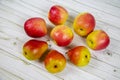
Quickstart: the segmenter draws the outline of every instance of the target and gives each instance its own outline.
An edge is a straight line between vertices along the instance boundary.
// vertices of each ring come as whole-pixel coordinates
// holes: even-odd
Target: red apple
[[[73,39],[74,35],[71,29],[68,27],[64,25],[59,25],[55,27],[54,27],[51,32],[50,35],[51,37],[58,46],[66,46],[70,44]]]
[[[90,51],[84,46],[77,46],[67,51],[67,54],[71,62],[75,65],[80,67],[88,65],[89,62],[91,57]]]
[[[110,39],[106,32],[102,30],[96,30],[92,32],[88,35],[86,40],[87,44],[91,49],[96,50],[100,50],[104,49],[109,45],[110,41]]]
[[[48,18],[53,24],[57,25],[64,24],[66,21],[68,17],[68,13],[66,9],[59,5],[55,5],[51,7],[48,14]]]
[[[46,21],[45,23],[44,19],[36,17],[35,18],[31,18],[26,21],[24,25],[24,29],[28,36],[35,38],[41,37],[46,35],[47,34]]]
[[[29,60],[35,60],[41,58],[41,57],[45,52],[46,50],[47,52],[48,46],[47,42],[38,40],[36,40],[33,39],[28,41],[23,45],[23,55]]]
[[[56,73],[60,72],[65,68],[66,64],[66,59],[63,54],[62,54],[59,52],[55,50],[51,50],[47,55],[45,58],[44,63],[46,69],[51,73]]]
[[[82,36],[86,36],[91,32],[94,30],[95,24],[95,19],[93,15],[87,12],[83,12],[85,13],[80,13],[75,19],[73,25],[74,30],[78,35]]]

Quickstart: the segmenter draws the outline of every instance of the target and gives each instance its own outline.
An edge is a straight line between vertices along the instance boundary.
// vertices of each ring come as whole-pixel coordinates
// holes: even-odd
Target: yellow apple
[[[102,30],[96,30],[92,32],[87,36],[86,40],[87,44],[91,49],[96,50],[100,50],[104,49],[109,45],[110,41],[110,39],[106,32]]]
[[[67,51],[67,54],[71,62],[75,65],[80,67],[88,65],[89,61],[90,61],[91,57],[90,51],[88,50],[89,49],[84,46],[77,46]]]
[[[88,34],[94,30],[95,24],[95,19],[93,15],[87,12],[83,12],[85,13],[81,13],[77,16],[76,17],[73,23],[73,26],[74,30],[78,35],[83,37],[88,35]]]
[[[60,25],[65,23],[68,17],[68,13],[66,9],[63,7],[59,5],[55,5],[51,7],[48,14],[48,18],[52,23],[56,25]]]
[[[46,50],[47,52],[48,46],[47,42],[38,40],[36,40],[33,39],[28,41],[23,45],[23,55],[29,60],[35,60],[41,58],[41,57],[44,53]]]
[[[55,27],[54,27],[51,32],[50,35],[54,42],[59,46],[66,46],[70,44],[72,42],[74,35],[72,31],[68,26],[63,25],[59,25]]]
[[[45,58],[44,63],[46,69],[51,73],[56,73],[60,72],[65,68],[66,64],[66,59],[63,54],[62,54],[56,50],[51,50],[47,55]]]

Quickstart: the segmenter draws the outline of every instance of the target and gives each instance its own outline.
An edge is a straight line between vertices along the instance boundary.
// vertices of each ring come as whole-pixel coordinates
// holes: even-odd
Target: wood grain
[[[52,80],[75,80],[73,79],[80,80],[84,80],[82,79],[89,80],[120,80],[120,36],[119,38],[120,32],[120,4],[119,6],[120,1],[118,0],[98,0],[94,1],[88,0],[87,1],[73,0],[66,1],[60,0],[0,0],[0,80]],[[107,48],[107,49],[99,51],[94,51],[90,49],[92,56],[92,58],[89,65],[85,67],[81,68],[79,68],[75,66],[68,61],[65,70],[59,73],[55,74],[48,73],[44,67],[43,63],[38,60],[36,61],[28,61],[22,54],[22,47],[25,42],[31,38],[27,36],[25,32],[24,33],[23,25],[26,19],[30,18],[31,17],[40,17],[44,18],[47,23],[47,28],[51,28],[55,26],[47,19],[48,11],[52,5],[57,4],[62,6],[66,8],[69,13],[69,17],[66,23],[65,24],[71,27],[72,27],[72,23],[75,17],[76,16],[81,12],[88,12],[92,13],[95,17],[96,21],[96,28],[94,29],[102,29],[107,32],[107,33],[110,37],[110,44]],[[87,47],[88,47],[85,42],[85,39],[80,37],[74,33],[75,37],[71,45],[65,48],[56,46],[52,41],[49,41],[50,46],[52,49],[56,49],[63,53],[66,57],[65,52],[72,46],[83,45]],[[49,35],[45,35],[47,36],[40,38],[40,40],[44,40],[46,41],[50,40]]]

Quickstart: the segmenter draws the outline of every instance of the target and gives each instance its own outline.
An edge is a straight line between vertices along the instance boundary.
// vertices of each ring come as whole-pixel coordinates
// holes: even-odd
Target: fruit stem
[[[55,65],[54,68],[57,68],[59,66]]]

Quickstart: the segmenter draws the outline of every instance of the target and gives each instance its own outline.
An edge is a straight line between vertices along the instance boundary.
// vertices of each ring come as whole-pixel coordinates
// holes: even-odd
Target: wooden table
[[[120,28],[120,0],[0,0],[0,80],[120,80]],[[72,23],[74,19],[79,13],[84,12],[89,12],[94,15],[94,16],[96,20],[96,25],[95,29],[101,29],[107,32],[107,33],[110,37],[110,44],[105,50],[97,51],[96,51],[89,49],[91,52],[92,58],[88,66],[80,68],[77,67],[72,64],[68,61],[67,64],[66,68],[62,72],[55,74],[48,73],[46,69],[44,67],[43,62],[38,61],[40,60],[34,61],[30,61],[25,58],[22,54],[22,47],[25,42],[31,39],[31,38],[27,36],[23,28],[24,23],[28,18],[35,17],[40,17],[44,18],[48,26],[54,27],[54,25],[47,19],[48,12],[51,6],[56,4],[60,5],[66,8],[69,13],[69,17],[65,25],[72,27]],[[85,42],[85,39],[75,34],[75,37],[72,43],[72,44],[79,45],[83,45],[87,47],[88,47]],[[52,49],[56,49],[64,54],[66,50],[65,48],[56,46],[52,41],[49,41],[49,45],[50,44]],[[47,34],[45,37],[39,38],[39,40],[49,40],[49,38]]]

